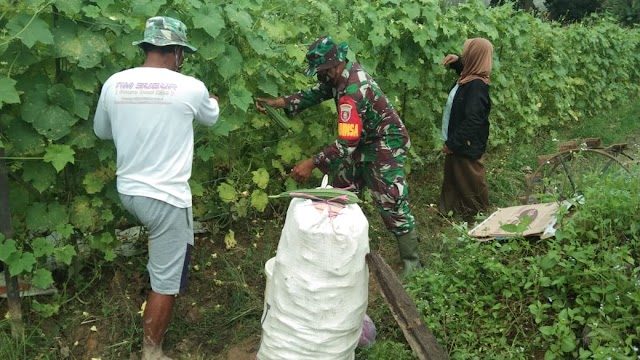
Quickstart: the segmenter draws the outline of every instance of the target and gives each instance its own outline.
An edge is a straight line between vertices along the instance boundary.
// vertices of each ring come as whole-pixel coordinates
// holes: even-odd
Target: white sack
[[[368,221],[357,204],[347,205],[342,209],[322,203],[304,199],[294,198],[290,204],[275,258],[269,260],[266,265],[267,281],[265,292],[265,307],[263,312],[261,345],[257,356],[258,360],[345,360],[354,359],[354,351],[359,339],[367,305],[369,272],[364,256],[369,252],[368,233]],[[331,214],[329,210],[338,211],[337,215]]]

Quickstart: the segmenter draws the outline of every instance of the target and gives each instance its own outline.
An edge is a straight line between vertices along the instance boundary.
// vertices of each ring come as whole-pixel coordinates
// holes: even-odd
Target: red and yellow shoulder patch
[[[357,111],[355,102],[350,96],[342,96],[338,102],[338,115],[339,119],[338,124],[338,138],[344,140],[356,140],[360,139],[360,135],[362,128],[362,121]]]

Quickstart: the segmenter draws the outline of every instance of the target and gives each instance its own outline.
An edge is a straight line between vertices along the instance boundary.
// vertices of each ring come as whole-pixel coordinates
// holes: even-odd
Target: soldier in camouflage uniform
[[[417,250],[418,240],[414,218],[409,208],[404,166],[406,155],[410,147],[410,140],[406,129],[399,116],[378,85],[362,68],[360,64],[346,60],[348,49],[347,43],[336,44],[331,37],[321,37],[311,45],[306,55],[308,63],[307,76],[317,74],[319,81],[314,87],[280,98],[256,98],[256,107],[261,111],[266,110],[259,104],[264,103],[275,108],[283,108],[288,117],[294,117],[305,109],[330,99],[334,99],[338,112],[338,138],[334,143],[326,147],[312,158],[300,162],[293,168],[291,176],[298,181],[305,181],[316,167],[324,173],[334,173],[332,186],[340,188],[356,185],[357,190],[367,186],[371,191],[377,209],[381,215],[385,225],[396,237],[404,267],[401,275],[405,276],[421,266]]]

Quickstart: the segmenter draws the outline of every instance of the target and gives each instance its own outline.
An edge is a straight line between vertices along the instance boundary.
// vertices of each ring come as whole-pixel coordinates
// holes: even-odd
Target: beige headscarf
[[[472,38],[465,41],[463,48],[462,58],[463,64],[463,70],[458,78],[457,83],[462,85],[476,79],[480,79],[488,85],[490,84],[490,74],[492,66],[492,61],[493,45],[487,40],[483,38]]]

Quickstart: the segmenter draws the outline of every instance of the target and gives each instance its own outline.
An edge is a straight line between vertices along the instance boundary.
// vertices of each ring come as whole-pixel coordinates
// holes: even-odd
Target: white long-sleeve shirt
[[[100,139],[113,139],[117,150],[117,190],[122,194],[154,198],[182,208],[192,206],[192,196],[188,181],[191,176],[194,143],[193,126],[193,119],[207,126],[211,126],[218,120],[219,108],[217,101],[210,98],[205,85],[197,79],[163,68],[139,67],[113,74],[103,85],[94,119],[94,132]]]

